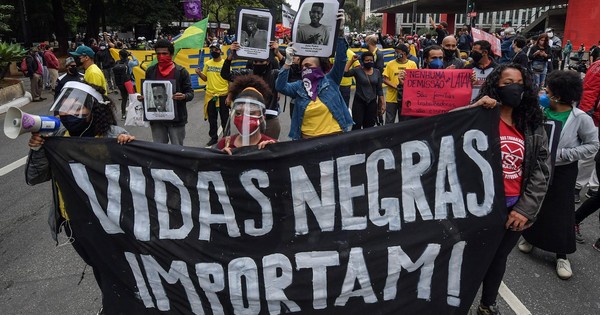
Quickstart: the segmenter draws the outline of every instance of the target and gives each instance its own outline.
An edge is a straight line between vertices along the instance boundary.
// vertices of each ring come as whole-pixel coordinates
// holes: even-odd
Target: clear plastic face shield
[[[80,118],[84,118],[90,115],[92,110],[93,105],[95,102],[104,103],[102,95],[89,85],[79,82],[72,81],[66,83],[57,99],[55,101],[50,109],[51,112],[57,112],[61,116],[71,115]]]
[[[242,97],[244,98],[238,98],[233,102],[232,107],[231,116],[229,122],[236,128],[231,128],[232,135],[234,135],[236,131],[241,138],[243,147],[250,144],[250,138],[259,132],[262,126],[264,127],[266,123],[264,117],[265,105],[260,101],[250,98]]]

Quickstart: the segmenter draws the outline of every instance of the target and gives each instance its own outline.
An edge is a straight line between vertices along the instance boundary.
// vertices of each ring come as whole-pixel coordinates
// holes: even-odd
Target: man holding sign
[[[394,123],[396,119],[396,115],[401,116],[400,105],[402,102],[402,91],[404,82],[405,72],[406,69],[416,69],[418,68],[415,62],[408,60],[408,55],[409,51],[408,47],[403,44],[400,44],[395,47],[395,59],[389,62],[386,66],[383,73],[383,81],[387,88],[385,102],[386,100],[386,118],[385,123],[387,124]]]

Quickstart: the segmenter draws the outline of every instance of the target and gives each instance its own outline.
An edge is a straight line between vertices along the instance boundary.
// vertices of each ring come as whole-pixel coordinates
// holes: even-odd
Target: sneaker
[[[525,253],[529,253],[532,251],[533,247],[533,245],[528,242],[524,239],[521,239],[521,240],[518,245],[518,249],[522,252]]]
[[[481,304],[480,304],[477,310],[477,315],[499,315],[501,314],[498,307],[497,308],[496,304],[489,306],[485,306]]]
[[[561,258],[557,259],[556,271],[559,278],[563,280],[567,280],[571,278],[572,276],[572,272],[571,265],[568,259],[564,259]]]
[[[593,248],[600,252],[600,238],[592,245],[593,247]]]
[[[207,142],[206,146],[211,146],[217,143],[218,142],[217,139],[213,138],[208,142]]]
[[[575,189],[574,197],[574,201],[575,203],[579,203],[581,202],[580,193],[581,189]]]
[[[585,243],[585,239],[584,239],[582,234],[581,233],[580,228],[580,224],[576,224],[575,227],[575,234],[576,242],[581,244]]]
[[[585,195],[587,198],[591,198],[596,196],[598,192],[599,191],[595,190],[588,189],[588,190],[585,194]]]

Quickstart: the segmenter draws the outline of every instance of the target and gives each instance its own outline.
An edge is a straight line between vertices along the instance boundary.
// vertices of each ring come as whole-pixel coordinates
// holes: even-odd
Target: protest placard
[[[468,105],[471,100],[472,88],[472,84],[471,80],[472,70],[464,69],[457,70],[447,69],[434,70],[432,69],[407,69],[404,81],[402,108],[402,116],[419,116],[421,117],[442,114],[456,108]]]
[[[476,28],[471,28],[472,35],[474,43],[475,42],[481,40],[485,40],[489,42],[491,44],[492,48],[492,53],[499,57],[503,56],[502,55],[501,50],[501,41],[493,35],[491,34]]]
[[[476,108],[346,134],[270,145],[263,150],[247,147],[236,149],[232,156],[216,150],[135,141],[121,146],[113,139],[49,137],[44,145],[56,184],[60,189],[75,245],[93,268],[102,290],[104,312],[111,314],[467,314],[488,267],[505,232],[506,212],[498,137],[499,111]]]

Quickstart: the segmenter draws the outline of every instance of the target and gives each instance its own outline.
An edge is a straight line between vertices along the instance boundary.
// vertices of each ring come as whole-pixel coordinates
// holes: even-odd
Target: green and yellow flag
[[[182,35],[178,39],[173,42],[175,50],[175,57],[181,49],[189,48],[201,50],[204,46],[204,44],[208,22],[209,17],[206,18],[186,28]]]

